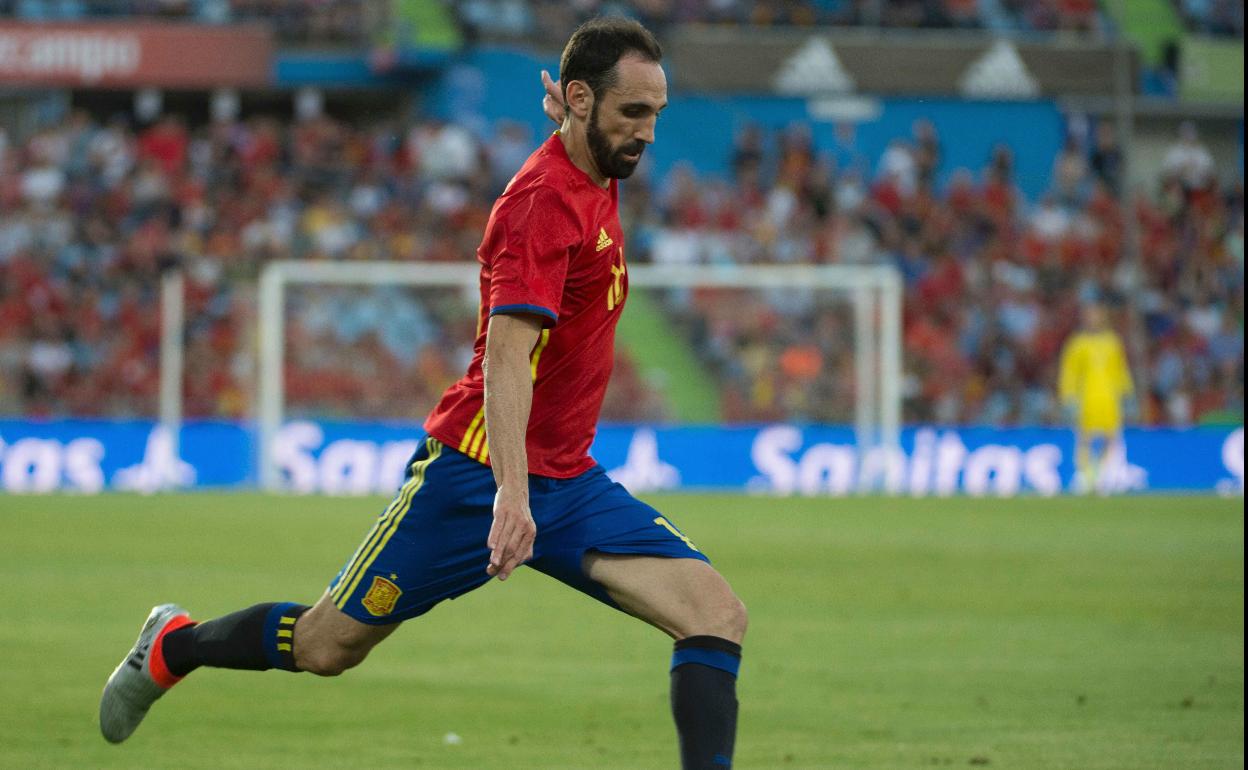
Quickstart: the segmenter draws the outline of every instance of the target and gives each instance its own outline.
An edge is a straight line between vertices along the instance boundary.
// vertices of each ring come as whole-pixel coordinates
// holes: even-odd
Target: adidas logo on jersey
[[[600,231],[596,246],[596,252],[599,252],[608,247],[613,245],[613,241],[606,232],[604,228],[600,228]]]

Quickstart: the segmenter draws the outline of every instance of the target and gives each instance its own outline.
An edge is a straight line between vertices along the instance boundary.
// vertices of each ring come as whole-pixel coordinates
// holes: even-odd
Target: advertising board
[[[265,86],[272,79],[272,37],[265,26],[237,25],[216,26],[186,24],[122,23],[63,24],[0,22],[0,86],[114,88],[151,87],[192,88]]]
[[[1074,490],[1073,437],[1068,430],[911,427],[903,432],[899,449],[859,451],[850,428],[778,424],[746,427],[690,427],[602,426],[592,453],[614,478],[635,492],[666,490],[715,490],[762,494],[828,496],[881,493],[915,496],[972,496],[1056,495]],[[0,491],[98,493],[107,490],[153,492],[168,489],[246,489],[256,486],[255,432],[249,425],[227,422],[191,422],[183,427],[176,456],[170,434],[151,421],[0,421]],[[290,421],[281,428],[273,451],[287,489],[296,494],[389,495],[399,486],[406,465],[422,434],[416,424]],[[1125,434],[1126,456],[1108,460],[1102,474],[1105,492],[1193,492],[1243,494],[1244,431],[1240,428],[1130,429]]]

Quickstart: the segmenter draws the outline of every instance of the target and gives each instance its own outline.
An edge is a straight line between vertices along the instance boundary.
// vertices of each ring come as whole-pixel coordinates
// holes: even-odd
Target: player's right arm
[[[498,489],[494,504],[494,520],[486,543],[491,551],[487,573],[504,581],[517,566],[531,558],[536,531],[529,506],[526,436],[532,401],[533,386],[529,357],[541,333],[542,318],[528,314],[501,314],[490,317],[483,364],[485,391],[485,421],[491,464]]]
[[[486,442],[498,490],[494,507],[494,521],[487,540],[490,556],[487,573],[505,580],[516,567],[531,558],[536,531],[528,503],[527,433],[536,373],[529,359],[544,326],[553,326],[559,318],[564,283],[572,246],[581,240],[580,229],[570,209],[553,188],[518,189],[495,210],[480,250],[489,271],[489,313],[484,356],[484,411]]]

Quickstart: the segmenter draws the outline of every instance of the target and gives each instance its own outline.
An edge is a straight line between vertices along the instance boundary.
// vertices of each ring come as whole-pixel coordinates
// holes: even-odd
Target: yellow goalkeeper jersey
[[[1084,430],[1117,431],[1121,428],[1121,400],[1133,393],[1133,385],[1122,342],[1115,332],[1107,330],[1098,332],[1078,332],[1068,339],[1062,351],[1059,376],[1059,395],[1063,403],[1070,403],[1076,405],[1079,427]]]

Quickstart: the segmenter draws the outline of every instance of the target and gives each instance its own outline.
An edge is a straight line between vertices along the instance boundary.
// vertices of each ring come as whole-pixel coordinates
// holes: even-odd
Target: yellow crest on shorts
[[[374,576],[372,583],[368,591],[361,601],[363,605],[369,613],[375,616],[385,616],[392,612],[402,591],[396,584],[381,576]]]

